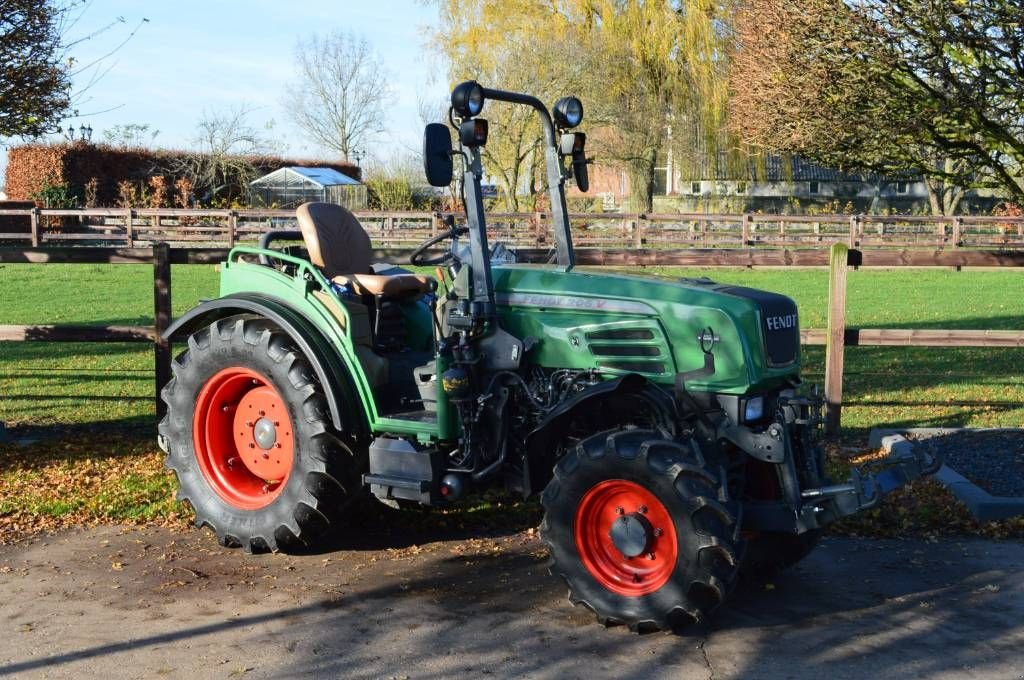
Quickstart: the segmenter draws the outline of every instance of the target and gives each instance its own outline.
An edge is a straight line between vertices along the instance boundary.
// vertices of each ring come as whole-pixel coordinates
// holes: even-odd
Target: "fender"
[[[191,334],[220,319],[240,314],[249,314],[270,320],[289,336],[309,362],[324,390],[334,427],[340,431],[351,433],[360,441],[368,441],[370,428],[364,418],[360,417],[361,409],[351,407],[360,401],[345,361],[321,331],[300,313],[282,300],[271,296],[241,293],[203,302],[179,318],[164,332],[163,337],[170,341],[183,341]]]
[[[652,389],[653,385],[643,375],[629,374],[619,378],[602,382],[587,389],[566,400],[545,417],[527,436],[525,440],[523,495],[528,496],[540,491],[550,478],[555,461],[554,447],[568,425],[575,410],[584,405],[615,395],[649,393],[661,409],[665,410],[666,420],[674,426],[677,416],[675,405],[669,396],[660,390]]]

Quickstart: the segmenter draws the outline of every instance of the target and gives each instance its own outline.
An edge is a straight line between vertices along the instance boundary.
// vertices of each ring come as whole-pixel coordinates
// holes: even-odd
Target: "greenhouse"
[[[331,168],[290,166],[278,169],[250,183],[250,192],[253,205],[286,209],[292,209],[304,203],[313,201],[333,203],[354,210],[366,209],[367,201],[367,187],[351,177]]]

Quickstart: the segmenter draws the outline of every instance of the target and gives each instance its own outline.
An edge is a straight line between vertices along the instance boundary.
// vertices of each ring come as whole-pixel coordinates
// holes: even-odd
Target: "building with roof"
[[[929,212],[928,188],[922,176],[914,174],[887,177],[875,175],[846,173],[801,158],[772,155],[739,163],[731,162],[722,153],[715,164],[710,157],[676,164],[671,154],[659,156],[654,185],[654,212],[741,212],[796,213],[813,210],[833,212],[850,211],[869,213],[894,212],[902,213]],[[605,210],[627,209],[629,190],[629,175],[619,169],[597,166],[591,172],[591,195],[599,199]]]
[[[288,166],[276,170],[249,183],[251,201],[253,205],[286,209],[296,208],[303,203],[313,201],[333,203],[354,210],[366,209],[368,199],[367,187],[358,181],[332,168],[318,167]]]

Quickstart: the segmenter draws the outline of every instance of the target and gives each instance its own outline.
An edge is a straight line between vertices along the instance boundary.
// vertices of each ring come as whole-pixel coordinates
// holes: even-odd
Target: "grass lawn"
[[[22,436],[49,436],[34,448],[0,452],[0,538],[5,524],[46,516],[76,519],[143,520],[174,515],[168,493],[174,484],[159,470],[159,455],[154,446],[152,348],[137,344],[0,343],[0,419]],[[1024,426],[1024,349],[847,348],[844,420],[844,445],[860,445],[874,426]],[[849,273],[849,325],[882,328],[1024,329],[1024,272],[1005,270],[899,270],[863,270]],[[0,265],[0,324],[90,323],[100,325],[151,325],[152,267],[147,265],[13,265]],[[675,276],[698,276],[785,293],[798,301],[803,327],[825,327],[827,271],[797,269],[771,270],[648,268],[647,273]],[[213,266],[174,266],[172,288],[175,316],[205,297],[216,297],[218,276]],[[804,349],[805,378],[813,382],[823,381],[823,347]],[[14,508],[10,489],[65,489],[63,495],[22,493]],[[65,431],[59,438],[49,437],[56,429]],[[111,429],[100,425],[129,426]]]

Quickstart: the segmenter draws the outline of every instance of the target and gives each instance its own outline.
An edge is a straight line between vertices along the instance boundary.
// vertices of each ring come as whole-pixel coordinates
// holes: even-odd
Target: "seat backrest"
[[[354,215],[340,205],[318,202],[302,204],[297,210],[297,219],[311,262],[315,265],[321,267],[328,278],[342,275],[370,273],[372,251],[370,238]]]

